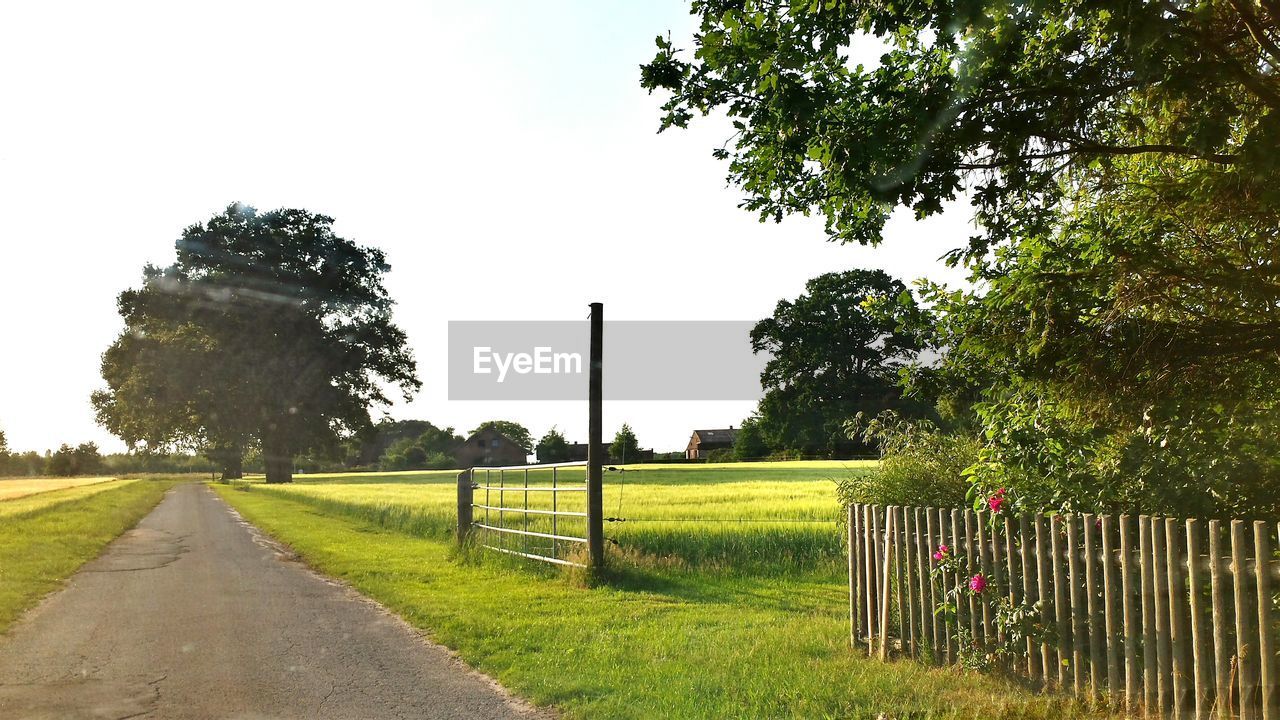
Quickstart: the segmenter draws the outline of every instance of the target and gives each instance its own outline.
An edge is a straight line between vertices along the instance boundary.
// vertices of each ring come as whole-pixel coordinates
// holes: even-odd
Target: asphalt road
[[[541,716],[468,668],[445,649],[424,640],[405,623],[347,587],[313,573],[251,527],[203,485],[187,484],[176,487],[139,525],[110,545],[103,555],[83,567],[63,590],[49,597],[0,638],[0,718],[123,720],[127,719],[304,718],[309,720],[403,718],[525,718]]]

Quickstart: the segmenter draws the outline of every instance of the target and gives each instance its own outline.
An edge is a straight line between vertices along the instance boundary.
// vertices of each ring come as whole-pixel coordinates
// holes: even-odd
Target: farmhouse
[[[686,460],[706,459],[706,454],[713,450],[731,448],[733,447],[738,431],[731,426],[725,429],[694,430],[692,434],[686,449]]]
[[[475,433],[453,451],[453,455],[459,467],[520,465],[526,463],[529,451],[491,426],[487,426]]]

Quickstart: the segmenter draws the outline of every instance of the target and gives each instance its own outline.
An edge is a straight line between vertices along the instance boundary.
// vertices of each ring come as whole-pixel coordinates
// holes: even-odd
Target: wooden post
[[[848,504],[847,509],[847,530],[849,585],[850,643],[851,647],[856,647],[859,641],[860,633],[859,600],[861,596],[861,577],[859,557],[860,550],[857,536],[858,524],[858,509],[856,504]]]
[[[1025,514],[1019,518],[1020,561],[1022,577],[1022,595],[1024,602],[1032,607],[1040,600],[1040,590],[1037,584],[1036,569],[1032,562],[1032,542],[1033,538],[1030,520]],[[1026,642],[1027,670],[1029,677],[1035,680],[1040,678],[1041,660],[1033,638],[1028,637]]]
[[[456,535],[457,542],[461,544],[465,542],[470,533],[473,523],[473,515],[474,491],[472,477],[472,471],[468,469],[461,472],[457,475],[457,511],[458,521]]]
[[[1047,629],[1053,620],[1053,614],[1051,610],[1055,605],[1052,601],[1052,589],[1050,584],[1052,557],[1049,547],[1049,541],[1046,517],[1041,513],[1036,513],[1034,519],[1036,543],[1037,592],[1042,604],[1041,620]],[[1052,683],[1057,675],[1055,654],[1047,639],[1041,642],[1041,660],[1043,679],[1046,684]]]
[[[950,524],[956,510],[949,514],[946,510],[940,508],[938,512],[939,532],[939,544],[947,543],[952,554],[957,552],[958,547],[955,543],[954,536],[954,525]],[[957,612],[955,621],[944,619],[942,627],[943,634],[946,642],[946,659],[949,664],[956,661],[956,633],[959,626],[959,603],[957,603]],[[954,584],[955,578],[952,572],[944,572],[941,590],[944,594]]]
[[[938,534],[938,514],[934,508],[927,508],[925,512],[925,523],[927,531],[927,537],[923,549],[924,564],[927,571],[925,577],[929,587],[928,598],[929,602],[927,620],[930,632],[934,662],[939,664],[945,661],[945,644],[944,635],[941,631],[936,612],[938,605],[938,589],[932,573],[932,566],[929,561],[936,550]]]
[[[933,594],[934,589],[929,570],[928,560],[932,554],[929,546],[927,532],[928,523],[926,519],[928,514],[926,510],[916,507],[914,511],[916,569],[919,588],[918,613],[917,619],[920,635],[920,643],[922,647],[927,644],[931,655],[936,655],[937,649],[931,618],[934,607]]]
[[[1245,521],[1232,519],[1230,527],[1237,649],[1237,661],[1239,684],[1239,720],[1255,720],[1258,716],[1258,636],[1251,617],[1251,602],[1245,526]]]
[[[1187,591],[1180,557],[1185,547],[1179,536],[1179,523],[1174,519],[1168,518],[1165,527],[1169,591],[1168,598],[1172,668],[1172,707],[1176,717],[1183,718],[1193,706],[1190,681],[1193,673],[1190,661],[1188,624],[1186,615]]]
[[[1194,675],[1193,679],[1195,716],[1196,720],[1209,720],[1212,692],[1212,639],[1206,623],[1207,617],[1203,601],[1202,591],[1206,585],[1201,561],[1202,549],[1201,541],[1202,529],[1199,520],[1189,518],[1186,522],[1186,544],[1188,576]]]
[[[890,507],[886,507],[883,540],[883,571],[880,577],[883,581],[881,585],[879,638],[880,642],[879,656],[882,661],[888,658],[888,637],[892,584],[890,576],[893,546],[889,543],[894,524],[894,517]]]
[[[1256,572],[1255,576],[1258,608],[1261,707],[1263,720],[1280,720],[1280,669],[1277,665],[1277,648],[1273,624],[1271,570],[1272,552],[1267,523],[1258,520],[1254,524],[1254,552]]]
[[[997,577],[993,570],[992,553],[995,543],[987,537],[993,533],[989,525],[987,512],[974,513],[977,536],[977,554],[980,572],[989,586],[985,594],[996,595],[1000,593]],[[989,650],[996,636],[991,609],[991,604],[984,596],[978,599],[981,611],[981,630],[983,641],[981,647]]]
[[[1124,619],[1125,709],[1130,715],[1134,714],[1139,706],[1140,669],[1137,663],[1137,651],[1141,629],[1140,602],[1136,596],[1137,584],[1135,574],[1132,543],[1133,535],[1133,518],[1129,515],[1121,515],[1119,519],[1122,607]]]
[[[964,542],[966,550],[967,563],[965,575],[961,582],[967,585],[967,578],[971,577],[979,567],[981,552],[979,548],[975,547],[975,539],[980,536],[976,530],[976,513],[967,509],[964,513],[964,529],[965,533]],[[978,606],[978,600],[973,594],[968,593],[968,601],[971,638],[975,646],[981,648],[985,647],[985,624],[983,615]]]
[[[1223,564],[1225,556],[1222,546],[1222,528],[1219,520],[1210,520],[1209,527],[1208,559],[1211,583],[1211,600],[1215,677],[1215,703],[1220,720],[1230,720],[1233,716],[1231,666],[1234,653],[1228,638],[1231,607],[1228,603],[1225,579],[1223,575]]]
[[[1170,635],[1169,595],[1170,591],[1166,549],[1165,525],[1164,518],[1152,517],[1151,522],[1155,602],[1157,679],[1158,709],[1163,713],[1170,709],[1172,697],[1172,665]]]
[[[965,582],[963,576],[967,574],[972,566],[972,548],[966,541],[964,510],[952,509],[951,516],[952,548],[958,559],[967,558],[967,564],[962,564],[961,568],[951,579],[951,587]],[[957,611],[954,659],[959,659],[961,629],[968,623],[971,641],[973,639],[976,626],[971,599],[967,600],[963,595],[956,599]]]
[[[1160,683],[1157,678],[1158,672],[1156,630],[1156,574],[1152,564],[1153,553],[1151,549],[1151,518],[1141,514],[1138,518],[1138,560],[1142,566],[1142,696],[1147,708],[1147,716],[1155,715],[1160,707]]]
[[[1120,629],[1122,622],[1118,600],[1119,596],[1118,559],[1115,552],[1115,517],[1109,514],[1101,516],[1101,543],[1106,645],[1107,688],[1112,697],[1118,698],[1122,691],[1120,648]]]
[[[907,635],[904,639],[904,651],[909,646],[910,657],[918,657],[921,643],[918,636],[916,606],[917,608],[917,595],[922,588],[916,580],[915,516],[911,508],[904,506],[900,510],[903,521],[903,553],[899,561],[905,575],[906,605],[907,613],[903,623],[907,629]]]
[[[865,577],[867,577],[867,593],[863,604],[867,610],[867,656],[876,651],[876,630],[877,626],[876,597],[877,578],[876,559],[876,507],[869,505],[863,505],[863,552],[865,563]]]
[[[1065,568],[1066,562],[1066,555],[1061,516],[1053,515],[1050,523],[1056,623],[1058,642],[1057,661],[1059,686],[1065,688],[1068,684],[1069,665],[1071,656],[1070,643],[1070,613],[1069,587]]]
[[[1070,593],[1072,648],[1072,668],[1073,688],[1076,694],[1082,694],[1085,689],[1085,681],[1087,642],[1087,626],[1086,603],[1084,595],[1084,574],[1080,564],[1080,519],[1078,515],[1072,515],[1067,518],[1068,581]]]
[[[1097,564],[1097,526],[1098,520],[1094,514],[1083,514],[1081,517],[1083,525],[1083,543],[1086,595],[1086,606],[1089,643],[1088,657],[1089,685],[1092,696],[1097,697],[1101,695],[1104,658],[1103,634],[1105,630],[1105,620],[1102,615],[1102,598],[1099,588],[1100,574]]]
[[[908,645],[908,616],[904,611],[906,603],[904,596],[905,592],[904,583],[902,540],[903,531],[902,510],[901,506],[893,506],[888,510],[893,516],[893,532],[889,536],[893,549],[894,560],[892,564],[894,580],[895,604],[898,621],[898,637],[905,652]]]
[[[589,388],[589,406],[587,476],[587,534],[590,566],[594,568],[601,568],[604,564],[602,471],[604,456],[602,416],[603,303],[590,303]]]

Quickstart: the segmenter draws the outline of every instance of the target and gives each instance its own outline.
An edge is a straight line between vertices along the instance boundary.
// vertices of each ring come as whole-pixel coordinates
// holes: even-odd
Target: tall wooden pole
[[[587,534],[590,564],[594,568],[604,567],[604,556],[602,484],[602,467],[604,458],[602,412],[602,367],[603,303],[590,303],[589,422],[587,485]]]

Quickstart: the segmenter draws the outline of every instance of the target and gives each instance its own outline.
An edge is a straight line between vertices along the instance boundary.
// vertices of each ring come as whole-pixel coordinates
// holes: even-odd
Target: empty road
[[[423,640],[403,622],[346,587],[316,575],[259,534],[203,485],[184,484],[171,491],[152,513],[81,570],[67,584],[0,637],[0,718],[123,720],[127,718],[255,719],[524,718],[540,716],[455,659],[447,650]]]

